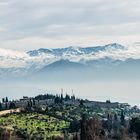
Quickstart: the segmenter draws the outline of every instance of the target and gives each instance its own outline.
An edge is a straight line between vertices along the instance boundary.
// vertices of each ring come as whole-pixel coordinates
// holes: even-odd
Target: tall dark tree
[[[8,97],[6,97],[5,100],[5,102],[8,102]]]
[[[107,129],[110,133],[112,129],[113,118],[112,120],[112,115],[113,114],[109,113],[107,115]]]
[[[71,100],[75,100],[75,95],[72,95],[71,98]]]
[[[57,104],[62,103],[61,98],[58,96],[57,95],[54,101],[56,105]]]
[[[125,117],[124,112],[125,111],[121,110],[121,115],[120,119],[121,121],[121,125],[123,125],[124,127],[125,123]]]
[[[33,100],[33,106],[35,106],[36,105],[35,100],[34,98]]]
[[[60,97],[62,101],[63,99],[63,93],[61,93],[61,97]]]
[[[119,128],[119,123],[120,125],[118,118],[118,116],[115,112],[113,123],[113,128],[115,132],[117,132]]]
[[[5,98],[2,98],[2,102],[5,103]]]
[[[31,98],[29,102],[31,108],[33,105]]]
[[[79,102],[81,107],[85,106],[84,105],[84,100],[82,98]]]
[[[66,101],[70,100],[70,96],[67,94],[66,93],[65,99]]]
[[[0,112],[3,108],[1,102],[0,103]]]
[[[77,132],[79,131],[80,127],[80,122],[78,120],[74,120],[70,122],[70,127],[69,128],[72,133]]]
[[[80,133],[81,140],[86,140],[86,121],[87,117],[86,114],[84,114],[82,115],[81,126],[81,135]]]
[[[102,126],[98,119],[94,118],[92,118],[85,120],[85,118],[83,118],[81,122],[81,140],[93,140],[98,139],[96,140],[100,139],[101,129],[102,131]]]
[[[137,134],[137,138],[140,139],[140,118],[132,118],[130,122],[130,132],[133,132]]]
[[[78,137],[77,131],[73,136],[73,140],[80,140]]]
[[[14,102],[10,102],[9,107],[9,109],[15,109],[16,107],[16,106]]]
[[[27,107],[30,108],[30,104],[28,100],[27,105]]]
[[[116,113],[115,113],[114,117],[114,121],[118,121],[118,117]]]

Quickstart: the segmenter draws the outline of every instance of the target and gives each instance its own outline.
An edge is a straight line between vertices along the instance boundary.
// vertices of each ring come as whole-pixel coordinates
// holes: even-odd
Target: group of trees
[[[56,104],[60,104],[64,102],[63,101],[75,100],[75,95],[69,96],[71,95],[66,94],[64,97],[62,93],[61,95],[56,94],[58,95],[54,95],[52,99],[54,99],[54,103]]]
[[[96,118],[85,119],[87,118],[84,116],[83,115],[81,122],[81,134],[80,138],[81,136],[80,140],[93,140],[101,138],[99,137],[104,137],[105,133],[103,129],[102,128],[101,122]]]
[[[52,108],[54,109],[50,109],[51,107],[48,109],[50,114],[54,112],[54,117],[58,117],[59,119],[63,119],[70,118],[70,126],[68,132],[72,134],[72,140],[98,140],[119,139],[117,140],[122,139],[125,137],[129,139],[131,139],[131,134],[135,132],[137,135],[137,137],[140,136],[139,132],[140,128],[138,128],[140,125],[139,125],[137,120],[130,122],[130,126],[132,127],[128,127],[129,125],[127,121],[125,119],[125,114],[124,110],[120,110],[119,112],[109,113],[106,115],[107,120],[104,120],[98,117],[98,116],[91,118],[88,117],[90,116],[82,116],[81,122],[75,118],[72,113],[79,115],[78,113],[80,109],[81,110],[84,112],[84,108],[88,114],[88,107],[87,109],[84,105],[84,100],[78,100],[79,102],[79,110],[75,109],[74,110],[76,111],[72,111],[73,106],[70,106],[70,114],[65,113],[67,106],[62,105],[63,101],[75,100],[75,96],[73,97],[70,96],[66,94],[66,96],[63,96],[63,94],[59,95],[55,95],[54,100],[55,103],[53,107]],[[65,135],[65,137],[70,137],[64,133]],[[62,111],[62,116],[60,115],[61,113]],[[64,138],[60,138],[63,140],[64,140]],[[135,124],[136,122],[137,124],[136,126]],[[60,108],[62,109],[57,109]],[[131,133],[130,132],[131,129]]]
[[[17,135],[15,131],[8,129],[0,128],[0,140],[22,140],[22,138]]]
[[[136,117],[134,118],[132,118],[130,122],[130,132],[132,133],[136,133],[137,134],[137,138],[140,139],[140,118]]]
[[[8,103],[9,99],[8,101],[8,97],[4,98],[2,98],[2,102],[4,103]]]
[[[114,113],[116,114],[110,113],[108,113],[107,116],[107,120],[103,121],[102,122],[103,127],[108,130],[109,134],[112,130],[116,132],[118,131],[118,130],[121,126],[125,127],[126,125],[125,117],[124,112],[125,111],[121,110],[121,113],[118,117],[118,114]]]
[[[64,98],[63,94],[59,95],[57,94],[54,99],[55,104],[59,104],[60,102],[60,104],[64,102],[63,101],[75,100],[75,96],[73,96],[75,95],[71,96],[67,94],[66,94]]]
[[[55,99],[55,95],[51,94],[46,94],[42,95],[42,94],[37,96],[33,99],[38,100],[44,100],[51,99]]]
[[[4,98],[2,98],[2,104],[0,101],[0,112],[2,110],[11,109],[15,109],[16,107],[15,102],[13,101],[9,101],[8,97]]]
[[[56,94],[57,95],[51,94],[47,93],[49,94],[39,95],[34,98],[36,100],[41,100],[54,99],[59,97],[61,100],[75,100],[75,95],[73,95],[71,96],[67,94],[64,96],[62,92],[60,95]]]
[[[1,102],[0,101],[0,111],[8,109],[15,109],[16,107],[15,103],[13,102],[5,103],[3,106]]]
[[[31,99],[27,102],[27,106],[28,108],[35,107],[36,103],[35,99]]]
[[[96,116],[91,118],[86,115],[87,114],[82,115],[82,117],[81,121],[78,121],[76,120],[70,123],[70,132],[76,135],[75,140],[114,140],[133,140],[131,139],[139,140],[140,138],[140,118],[136,117],[129,120],[125,120],[125,114],[123,110],[122,110],[120,114],[115,113],[111,113],[107,114],[107,120],[100,120],[99,117]],[[80,137],[79,135],[80,133]]]
[[[131,139],[139,140],[140,138],[140,118],[138,117],[133,118],[130,120],[128,120],[129,125],[126,125],[125,115],[124,114],[123,110],[122,110],[120,116],[116,115],[118,114],[108,114],[107,116],[106,125],[104,125],[104,122],[106,121],[101,121],[97,118],[95,117],[91,118],[87,118],[84,114],[81,121],[81,134],[80,139],[76,139],[79,140],[106,140],[110,139],[110,140],[114,139],[119,140],[133,140]]]
[[[63,103],[63,101],[75,100],[75,98],[76,100],[75,95],[69,96],[71,95],[66,94],[65,96],[61,93],[60,95],[56,94],[56,95],[51,94],[39,95],[34,98],[36,100],[44,100],[53,99],[55,104],[59,104]]]
[[[39,113],[43,113],[58,119],[63,120],[70,123],[69,128],[65,129],[63,133],[62,137],[53,138],[52,140],[63,140],[67,139],[72,140],[102,140],[123,139],[123,137],[130,139],[134,137],[138,139],[140,139],[140,118],[133,118],[130,120],[125,121],[125,115],[126,111],[120,109],[118,112],[116,110],[107,114],[105,114],[106,118],[104,119],[102,118],[103,114],[102,116],[98,116],[96,111],[97,107],[93,108],[94,109],[85,106],[84,104],[85,100],[76,99],[74,95],[71,96],[67,94],[64,96],[63,94],[57,95],[48,94],[44,95],[39,95],[27,101],[27,110],[28,108],[30,112],[32,107],[34,112],[35,108],[39,102],[39,100],[42,100],[53,99],[55,104],[48,106],[46,104],[46,110],[41,112],[40,112],[36,109]],[[11,109],[16,108],[14,101],[9,101],[7,97],[2,99],[2,103],[0,103],[0,110],[7,109]],[[63,104],[63,102],[68,101],[73,101],[75,100],[79,101],[79,106],[70,105],[66,104]],[[94,111],[96,115],[94,117],[93,112]],[[111,101],[107,101],[108,104]],[[133,135],[135,132],[136,136]],[[86,115],[83,113],[87,113]],[[80,115],[83,114],[85,115]]]

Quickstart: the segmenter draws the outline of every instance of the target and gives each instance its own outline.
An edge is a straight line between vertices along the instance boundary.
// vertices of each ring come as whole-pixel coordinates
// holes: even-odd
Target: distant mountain
[[[106,70],[106,73],[117,73],[117,72],[121,73],[121,71],[124,73],[135,71],[139,70],[140,64],[140,49],[138,49],[137,45],[126,47],[122,45],[115,43],[110,44],[102,46],[88,47],[81,48],[83,47],[75,47],[71,46],[66,48],[62,48],[52,49],[43,48],[26,52],[12,50],[4,49],[0,49],[0,77],[5,76],[3,77],[10,76],[24,76],[40,74],[51,75],[52,72],[56,74],[63,75],[65,72],[65,75],[69,75],[69,73],[70,73],[76,76],[76,75],[83,76],[79,74],[82,73],[83,75],[87,75],[87,73],[95,75],[98,77],[100,74],[100,76],[109,75],[104,73]]]
[[[28,54],[33,57],[35,56],[39,56],[45,54],[53,55],[63,57],[61,56],[77,55],[92,54],[92,55],[98,52],[103,51],[112,50],[116,50],[120,49],[121,50],[125,49],[125,47],[119,44],[115,43],[111,44],[110,44],[103,46],[88,47],[84,48],[78,47],[73,47],[73,46],[65,48],[51,49],[46,49],[42,48],[38,50],[35,50],[27,52],[27,54]]]
[[[51,63],[51,64],[44,67],[40,72],[45,72],[49,70],[54,71],[59,70],[60,71],[65,69],[66,70],[72,69],[70,70],[75,69],[79,69],[85,67],[85,65],[83,64],[78,63],[74,62],[70,62],[69,60],[60,60],[58,61],[57,61],[53,63]]]

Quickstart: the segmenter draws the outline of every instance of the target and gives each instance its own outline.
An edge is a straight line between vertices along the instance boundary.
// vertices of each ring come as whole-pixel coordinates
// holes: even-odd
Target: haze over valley
[[[140,78],[139,74],[140,64],[140,57],[139,42],[129,46],[125,46],[115,43],[102,46],[84,47],[71,47],[52,49],[46,48],[42,48],[37,50],[23,51],[18,51],[6,49],[0,49],[0,78],[1,76],[0,85],[0,96],[6,95],[12,99],[15,97],[20,98],[24,95],[31,96],[36,95],[40,93],[49,91],[53,93],[59,93],[61,88],[64,88],[65,92],[72,94],[72,89],[74,90],[74,94],[79,97],[96,100],[100,100],[104,101],[109,99],[113,101],[127,102],[131,104],[135,104],[139,105],[139,101],[138,98],[140,97],[139,93],[140,89],[139,86]]]

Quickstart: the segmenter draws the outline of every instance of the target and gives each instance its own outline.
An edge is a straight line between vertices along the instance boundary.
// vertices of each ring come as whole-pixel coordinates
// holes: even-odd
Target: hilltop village
[[[34,97],[30,97],[24,96],[22,99],[10,101],[8,97],[2,98],[2,102],[0,104],[0,139],[5,137],[7,140],[12,138],[21,140],[28,139],[35,140],[33,139],[40,140],[100,140],[121,140],[119,139],[126,140],[140,139],[140,133],[138,128],[140,128],[140,110],[137,106],[133,106],[133,107],[126,103],[112,102],[108,100],[104,102],[94,101],[85,100],[77,98],[73,95],[71,96],[67,94],[65,96],[62,94],[58,95],[48,94],[40,95]]]

